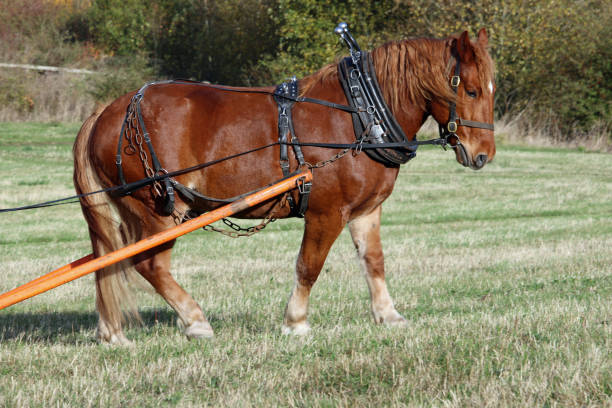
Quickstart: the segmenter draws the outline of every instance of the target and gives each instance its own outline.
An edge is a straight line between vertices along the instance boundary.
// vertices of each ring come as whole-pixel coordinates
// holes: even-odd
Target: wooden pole
[[[244,197],[230,204],[221,207],[162,232],[153,235],[115,251],[96,258],[91,254],[62,267],[10,291],[0,295],[0,310],[34,296],[98,270],[111,265],[155,247],[226,217],[231,216],[297,187],[298,182],[308,182],[312,180],[312,174],[309,169],[283,180],[271,186]]]

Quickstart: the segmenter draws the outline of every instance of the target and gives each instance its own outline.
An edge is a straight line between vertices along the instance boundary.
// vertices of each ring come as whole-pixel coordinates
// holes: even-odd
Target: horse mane
[[[375,49],[371,53],[378,81],[381,86],[385,100],[393,112],[407,111],[406,100],[426,111],[427,101],[434,99],[441,99],[449,102],[455,100],[456,96],[449,85],[450,72],[454,62],[450,55],[446,40],[422,38],[416,38],[393,42],[389,42]],[[480,84],[482,90],[487,89],[489,82],[493,80],[494,67],[493,62],[487,50],[477,43],[472,42],[474,49]],[[315,73],[303,79],[301,85],[303,95],[313,88],[317,83],[324,86],[332,82],[338,82],[337,61],[324,67]]]

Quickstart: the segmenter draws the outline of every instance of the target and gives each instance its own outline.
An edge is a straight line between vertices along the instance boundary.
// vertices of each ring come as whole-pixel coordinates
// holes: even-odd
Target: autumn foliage
[[[467,30],[473,35],[484,26],[489,32],[491,52],[496,62],[496,107],[498,116],[523,114],[538,120],[544,120],[567,132],[599,125],[609,129],[612,122],[612,24],[612,2],[601,0],[484,0],[480,2],[415,0],[348,0],[324,2],[315,0],[6,0],[0,0],[0,56],[5,61],[92,67],[110,73],[102,79],[97,79],[91,92],[98,99],[110,98],[150,78],[181,77],[235,85],[255,85],[276,83],[292,75],[300,76],[313,71],[346,52],[332,30],[339,21],[347,21],[363,48],[370,48],[395,39],[425,36],[441,37]],[[0,92],[4,87],[14,94],[19,86],[0,84]]]

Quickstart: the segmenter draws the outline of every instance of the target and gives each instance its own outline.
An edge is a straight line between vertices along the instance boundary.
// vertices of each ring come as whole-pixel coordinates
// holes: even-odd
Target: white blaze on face
[[[488,84],[488,88],[490,93],[493,93],[493,85],[491,81]]]

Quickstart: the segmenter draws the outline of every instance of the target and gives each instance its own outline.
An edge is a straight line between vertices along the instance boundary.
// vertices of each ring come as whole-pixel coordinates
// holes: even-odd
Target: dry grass
[[[552,146],[575,149],[581,149],[589,151],[599,151],[612,152],[612,123],[601,121],[593,125],[590,129],[586,130],[575,127],[570,134],[565,133],[560,130],[557,121],[550,117],[535,120],[524,113],[513,117],[508,116],[496,121],[496,131],[501,137],[502,142],[518,145],[545,147]]]
[[[61,122],[80,122],[90,115],[95,106],[95,101],[87,92],[91,79],[87,75],[66,73],[26,71],[18,69],[3,69],[0,73],[0,99],[0,121],[18,121]]]
[[[281,316],[293,281],[293,266],[301,238],[301,220],[278,221],[253,238],[234,240],[199,231],[179,239],[173,261],[174,274],[201,305],[218,335],[211,341],[188,341],[176,327],[176,316],[157,296],[138,294],[145,325],[127,330],[135,345],[120,349],[96,344],[94,337],[93,281],[88,276],[0,312],[0,406],[464,406],[531,406],[595,407],[612,405],[612,312],[612,200],[611,155],[573,150],[499,146],[495,161],[479,172],[463,169],[444,151],[424,148],[402,171],[393,195],[384,206],[382,227],[389,286],[397,307],[409,320],[409,328],[394,331],[371,323],[367,290],[346,230],[335,244],[311,297],[310,321],[314,332],[303,339],[280,335]],[[70,194],[70,142],[79,126],[0,124],[0,207]],[[0,215],[0,258],[3,268],[2,292],[89,252],[86,229],[77,206]]]

